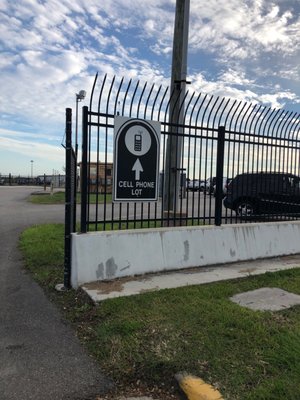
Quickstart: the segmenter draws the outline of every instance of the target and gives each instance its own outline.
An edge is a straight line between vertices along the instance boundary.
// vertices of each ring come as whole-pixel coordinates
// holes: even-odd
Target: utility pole
[[[186,92],[188,32],[189,24],[190,0],[176,0],[176,8],[173,43],[172,67],[169,121],[170,125],[166,151],[166,157],[164,169],[164,189],[163,206],[164,214],[169,216],[176,215],[179,202],[180,179],[182,171],[180,167],[181,163],[184,125],[184,99]]]

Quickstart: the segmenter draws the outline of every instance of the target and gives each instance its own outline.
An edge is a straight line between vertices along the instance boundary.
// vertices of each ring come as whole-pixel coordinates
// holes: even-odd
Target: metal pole
[[[76,95],[76,104],[75,133],[75,172],[74,170],[75,175],[74,180],[75,178],[74,191],[74,206],[73,213],[74,227],[76,231],[77,211],[77,173],[78,153],[78,107],[79,97],[77,93]]]
[[[223,175],[224,155],[225,133],[225,127],[221,125],[218,129],[217,155],[216,182],[216,186],[215,209],[215,225],[220,227],[222,218],[222,210],[223,188]]]
[[[66,110],[66,161],[66,177],[65,200],[65,246],[64,269],[64,288],[69,289],[71,286],[70,282],[71,276],[71,234],[73,230],[72,224],[73,226],[72,203],[72,192],[71,160],[72,144],[71,145],[72,125],[72,109],[68,108]]]
[[[74,196],[74,211],[73,209],[74,217],[73,215],[74,221],[74,227],[76,227],[77,213],[77,193],[78,189],[77,185],[78,181],[77,167],[78,159],[78,103],[84,99],[86,95],[86,91],[82,90],[80,92],[76,94],[76,121],[75,128],[75,175]]]
[[[78,146],[78,105],[79,99],[77,93],[76,95],[76,109],[75,132],[75,149],[76,161],[77,163]]]
[[[83,100],[86,96],[86,92],[84,90],[80,90],[79,93],[76,93],[76,118],[75,135],[75,147],[76,161],[77,163],[78,147],[78,103]]]
[[[180,166],[182,151],[184,116],[184,100],[186,89],[188,36],[189,20],[190,0],[176,0],[176,8],[174,32],[173,45],[172,68],[170,108],[169,118],[170,128],[167,142],[166,159],[164,169],[164,188],[163,209],[165,214],[176,213],[179,202],[180,176],[181,169]]]
[[[87,217],[87,197],[88,175],[88,164],[87,160],[88,144],[88,107],[84,105],[83,109],[82,118],[82,152],[81,175],[81,233],[87,233],[87,225],[86,221]]]

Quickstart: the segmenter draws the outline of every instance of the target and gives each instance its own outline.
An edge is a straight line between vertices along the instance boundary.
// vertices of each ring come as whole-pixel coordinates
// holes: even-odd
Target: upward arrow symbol
[[[139,159],[137,157],[137,159],[134,164],[132,168],[132,171],[135,171],[135,180],[140,180],[140,172],[143,172],[143,168],[141,164]]]

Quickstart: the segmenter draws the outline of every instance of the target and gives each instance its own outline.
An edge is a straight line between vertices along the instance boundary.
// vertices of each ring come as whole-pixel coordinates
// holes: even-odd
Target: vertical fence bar
[[[88,107],[84,105],[82,115],[82,153],[81,176],[81,230],[80,228],[81,233],[87,233],[87,199],[88,177],[88,161],[87,163],[88,157]]]
[[[223,177],[224,155],[225,133],[225,127],[221,125],[218,129],[218,133],[217,154],[216,177],[216,186],[215,209],[215,225],[220,227],[222,218],[222,210],[223,188]]]
[[[73,160],[73,164],[72,169],[72,171],[75,166],[75,170],[71,172],[73,173],[72,177],[73,179],[72,183],[73,197],[72,201],[73,227],[74,231],[76,230],[77,210],[77,165],[77,157],[76,150],[74,153],[72,150]]]
[[[66,110],[66,153],[65,151],[66,159],[66,176],[65,199],[65,238],[64,261],[64,287],[68,289],[70,288],[71,268],[71,233],[73,232],[74,224],[72,208],[72,167],[72,109],[68,108]]]

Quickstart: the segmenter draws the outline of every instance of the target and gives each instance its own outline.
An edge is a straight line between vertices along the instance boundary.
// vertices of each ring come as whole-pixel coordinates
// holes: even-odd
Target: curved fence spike
[[[92,109],[92,105],[94,92],[96,84],[98,77],[98,71],[95,76],[94,81],[92,87],[90,98],[89,106],[90,110]],[[106,74],[105,76],[104,80],[106,78]]]
[[[123,85],[124,77],[122,77],[122,78],[119,85],[116,96],[114,110],[114,115],[119,115],[120,111],[119,110],[119,97],[122,86]]]
[[[147,82],[141,84],[138,80],[133,86],[131,78],[126,85],[124,77],[116,84],[116,76],[109,83],[107,75],[105,75],[100,86],[97,109],[99,113],[103,103],[108,113],[114,114],[118,113],[124,115],[147,118],[147,114],[152,119],[156,116],[165,120],[169,119],[168,113],[173,102],[170,118],[174,118],[174,110],[175,104],[184,117],[184,125],[188,126],[193,123],[198,126],[200,122],[201,129],[212,130],[217,130],[219,125],[224,125],[228,132],[238,131],[242,134],[264,136],[288,137],[293,134],[293,128],[299,118],[299,113],[273,109],[257,104],[253,105],[250,103],[208,95],[187,92],[182,96],[181,91],[173,92],[166,103],[166,92],[169,88],[163,89],[161,84],[157,89],[154,83],[148,88]],[[95,95],[96,83],[99,77],[96,73],[90,97],[90,109],[92,112]],[[113,108],[108,103],[108,98],[112,102]]]

